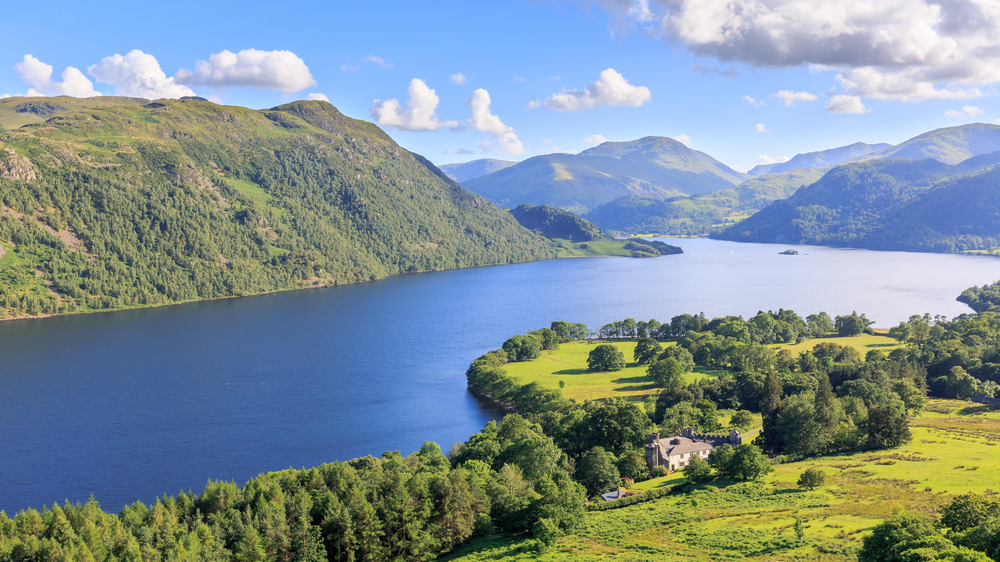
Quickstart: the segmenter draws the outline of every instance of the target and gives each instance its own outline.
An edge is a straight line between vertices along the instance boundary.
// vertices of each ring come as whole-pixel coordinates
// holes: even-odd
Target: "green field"
[[[648,396],[657,394],[660,390],[646,374],[647,366],[631,361],[636,341],[610,342],[622,351],[627,362],[626,369],[614,372],[592,372],[587,369],[587,357],[595,345],[608,342],[587,340],[568,342],[560,345],[559,349],[551,351],[542,351],[541,357],[532,361],[509,363],[504,368],[509,375],[516,378],[520,384],[539,383],[543,388],[558,389],[560,380],[565,383],[562,393],[565,398],[581,401],[589,399],[601,399],[613,397],[625,397],[635,400],[642,400]],[[685,375],[685,382],[690,383],[705,377],[716,376],[721,371],[695,366],[695,371]]]
[[[891,338],[882,330],[873,335],[863,334],[856,336],[842,337],[835,335],[829,335],[819,338],[809,338],[800,343],[792,344],[780,344],[769,346],[776,350],[788,349],[795,356],[802,352],[811,350],[821,342],[831,342],[841,346],[852,346],[864,357],[867,352],[876,349],[888,354],[893,349],[905,346],[896,340]]]
[[[804,560],[851,561],[866,532],[898,508],[931,514],[958,494],[972,492],[991,494],[1000,487],[1000,413],[959,401],[931,400],[928,412],[911,422],[912,442],[896,449],[824,457],[780,465],[760,485],[719,481],[662,499],[609,511],[587,513],[587,527],[561,539],[544,555],[536,554],[530,537],[499,537],[474,541],[444,560],[467,562],[494,560],[681,560],[685,561],[753,559],[763,561]],[[809,467],[819,467],[827,476],[826,486],[811,492],[798,490],[794,482]],[[635,485],[637,490],[684,482],[682,473]],[[803,519],[805,530],[803,543],[799,545],[792,528],[796,517]]]

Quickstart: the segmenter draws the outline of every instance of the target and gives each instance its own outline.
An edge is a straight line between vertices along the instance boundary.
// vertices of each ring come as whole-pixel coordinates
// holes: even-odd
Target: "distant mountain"
[[[885,250],[929,251],[944,252],[994,249],[1000,244],[1000,152],[978,156],[954,166],[931,159],[885,159],[837,166],[812,185],[799,190],[786,200],[776,202],[717,236],[722,239],[752,242],[797,243],[856,247]]]
[[[632,142],[608,142],[576,154],[552,154],[534,157],[499,171],[464,182],[462,186],[501,205],[512,206],[523,203],[535,205],[546,204],[576,213],[581,213],[618,197],[631,195],[661,199],[725,189],[750,177],[732,169],[704,153],[693,150],[673,139],[662,137],[646,137]]]
[[[1000,126],[981,123],[938,129],[920,135],[897,145],[875,152],[855,157],[847,162],[858,162],[878,159],[895,158],[922,159],[931,158],[950,165],[954,165],[964,161],[971,157],[1000,151]]]
[[[844,161],[871,153],[890,148],[892,145],[882,143],[871,145],[861,142],[846,146],[822,151],[798,154],[786,162],[773,164],[759,165],[749,171],[748,175],[756,177],[764,174],[784,172],[799,168],[814,168],[829,167]]]
[[[516,164],[516,162],[493,159],[478,159],[466,163],[446,164],[439,167],[448,177],[457,182],[460,183],[498,171]]]
[[[521,226],[511,215],[452,181],[425,159],[403,149],[374,124],[348,118],[327,102],[303,100],[260,111],[196,100],[146,100],[106,97],[81,99],[61,98],[10,98],[0,100],[0,128],[10,129],[0,137],[0,276],[0,317],[135,307],[373,280],[397,273],[506,263],[556,257],[555,245]]]
[[[812,183],[819,179],[829,168],[799,168],[788,172],[768,174],[753,178],[728,189],[695,195],[664,200],[626,196],[603,204],[586,213],[584,217],[603,229],[620,233],[700,235],[707,233],[715,226],[741,219],[768,205],[773,201],[788,197],[801,187]]]

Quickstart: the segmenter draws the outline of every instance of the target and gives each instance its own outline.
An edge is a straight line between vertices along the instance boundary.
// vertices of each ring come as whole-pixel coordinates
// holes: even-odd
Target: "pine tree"
[[[765,376],[764,395],[760,403],[760,410],[762,414],[763,427],[761,433],[764,450],[776,451],[779,449],[778,429],[777,424],[782,394],[781,382],[776,374],[772,371]]]

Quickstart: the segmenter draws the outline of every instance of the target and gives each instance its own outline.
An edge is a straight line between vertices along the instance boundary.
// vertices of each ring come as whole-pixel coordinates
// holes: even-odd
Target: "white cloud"
[[[763,125],[764,124],[759,123],[757,124],[756,125],[755,130],[760,133],[768,132],[771,130],[767,128]]]
[[[588,146],[596,146],[606,142],[609,142],[607,138],[600,134],[595,134],[585,137],[583,140],[584,144]]]
[[[744,95],[743,100],[749,105],[754,107],[758,107],[766,105],[764,100],[758,100],[748,95]]]
[[[828,101],[826,105],[826,111],[830,113],[838,113],[861,114],[867,113],[872,110],[864,105],[859,96],[841,95],[834,95]]]
[[[464,85],[467,81],[467,77],[462,73],[458,73],[450,76],[451,81],[458,85]]]
[[[442,151],[442,153],[452,154],[459,155],[468,155],[475,154],[474,151],[463,148],[456,145],[448,149]]]
[[[355,66],[349,65],[341,65],[340,68],[342,72],[349,73],[355,73],[359,71],[360,70],[360,66],[354,65]]]
[[[219,96],[213,95],[209,95],[206,99],[211,102],[220,105],[224,104],[223,103],[223,99]]]
[[[688,147],[692,147],[692,138],[687,135],[682,133],[673,137],[674,139]]]
[[[520,77],[515,75],[512,79],[517,82],[527,82],[527,79],[523,77]]]
[[[983,109],[975,106],[963,106],[961,111],[951,110],[945,111],[945,116],[955,118],[960,118],[965,119],[980,115],[985,111]]]
[[[782,90],[773,95],[784,101],[785,106],[793,106],[798,101],[813,101],[817,100],[817,96],[808,92],[796,92],[788,90]]]
[[[388,62],[382,57],[377,56],[373,55],[369,55],[362,60],[366,61],[371,62],[377,65],[383,69],[390,69],[394,68],[394,64]]]
[[[102,59],[100,64],[90,66],[87,71],[100,82],[107,83],[113,86],[119,95],[151,99],[164,98],[176,98],[195,95],[194,91],[186,86],[177,83],[174,78],[166,76],[155,57],[138,50],[134,50],[125,55],[116,54]]]
[[[608,105],[637,107],[650,100],[651,96],[649,88],[631,85],[620,73],[610,68],[601,72],[598,80],[588,85],[585,90],[567,90],[560,93],[551,95],[542,102],[533,102],[529,103],[529,109],[540,106],[557,111],[575,111]]]
[[[784,156],[772,157],[768,155],[764,154],[765,155],[759,155],[755,158],[754,162],[754,166],[759,165],[775,164],[787,162],[790,158],[788,156]]]
[[[499,117],[490,113],[491,99],[486,89],[477,89],[465,102],[470,111],[470,118],[465,122],[473,129],[489,133],[491,137],[499,146],[498,151],[509,155],[521,155],[525,150],[523,144],[518,138],[514,129],[503,124]]]
[[[9,94],[5,93],[1,95],[0,94],[0,99],[10,98],[12,96]]]
[[[62,82],[56,82],[52,80],[53,67],[41,61],[30,54],[26,54],[21,62],[13,66],[23,81],[31,87],[25,95],[30,96],[54,96],[65,95],[77,97],[91,97],[103,95],[94,90],[92,82],[78,69],[74,67],[67,67],[61,74]]]
[[[421,79],[412,79],[407,91],[408,96],[405,102],[405,108],[394,98],[383,101],[376,99],[370,109],[371,115],[380,125],[408,131],[431,131],[440,129],[444,127],[458,127],[457,121],[451,121],[439,122],[435,112],[440,100],[433,89],[429,88]]]
[[[317,92],[307,94],[307,100],[316,100],[329,102],[329,98],[325,94]]]
[[[983,95],[978,87],[1000,82],[1000,5],[994,0],[883,0],[865,3],[854,0],[648,0],[639,10],[637,2],[626,0],[577,0],[582,3],[599,3],[610,13],[612,26],[621,33],[638,26],[642,33],[659,37],[670,44],[682,44],[693,55],[715,57],[718,61],[776,68],[799,66],[840,70],[841,84],[856,96],[909,101],[934,98],[957,99]]]
[[[244,49],[235,54],[227,50],[211,55],[207,61],[197,61],[194,72],[180,68],[176,75],[177,82],[183,84],[208,87],[215,90],[225,90],[231,87],[244,87],[285,92],[296,92],[317,85],[303,59],[287,50],[261,51],[254,49]]]

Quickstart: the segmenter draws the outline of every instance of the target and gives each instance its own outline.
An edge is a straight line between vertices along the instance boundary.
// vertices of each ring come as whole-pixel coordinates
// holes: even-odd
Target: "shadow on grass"
[[[557,375],[581,375],[592,374],[593,372],[586,369],[565,369],[556,371],[552,374]]]

